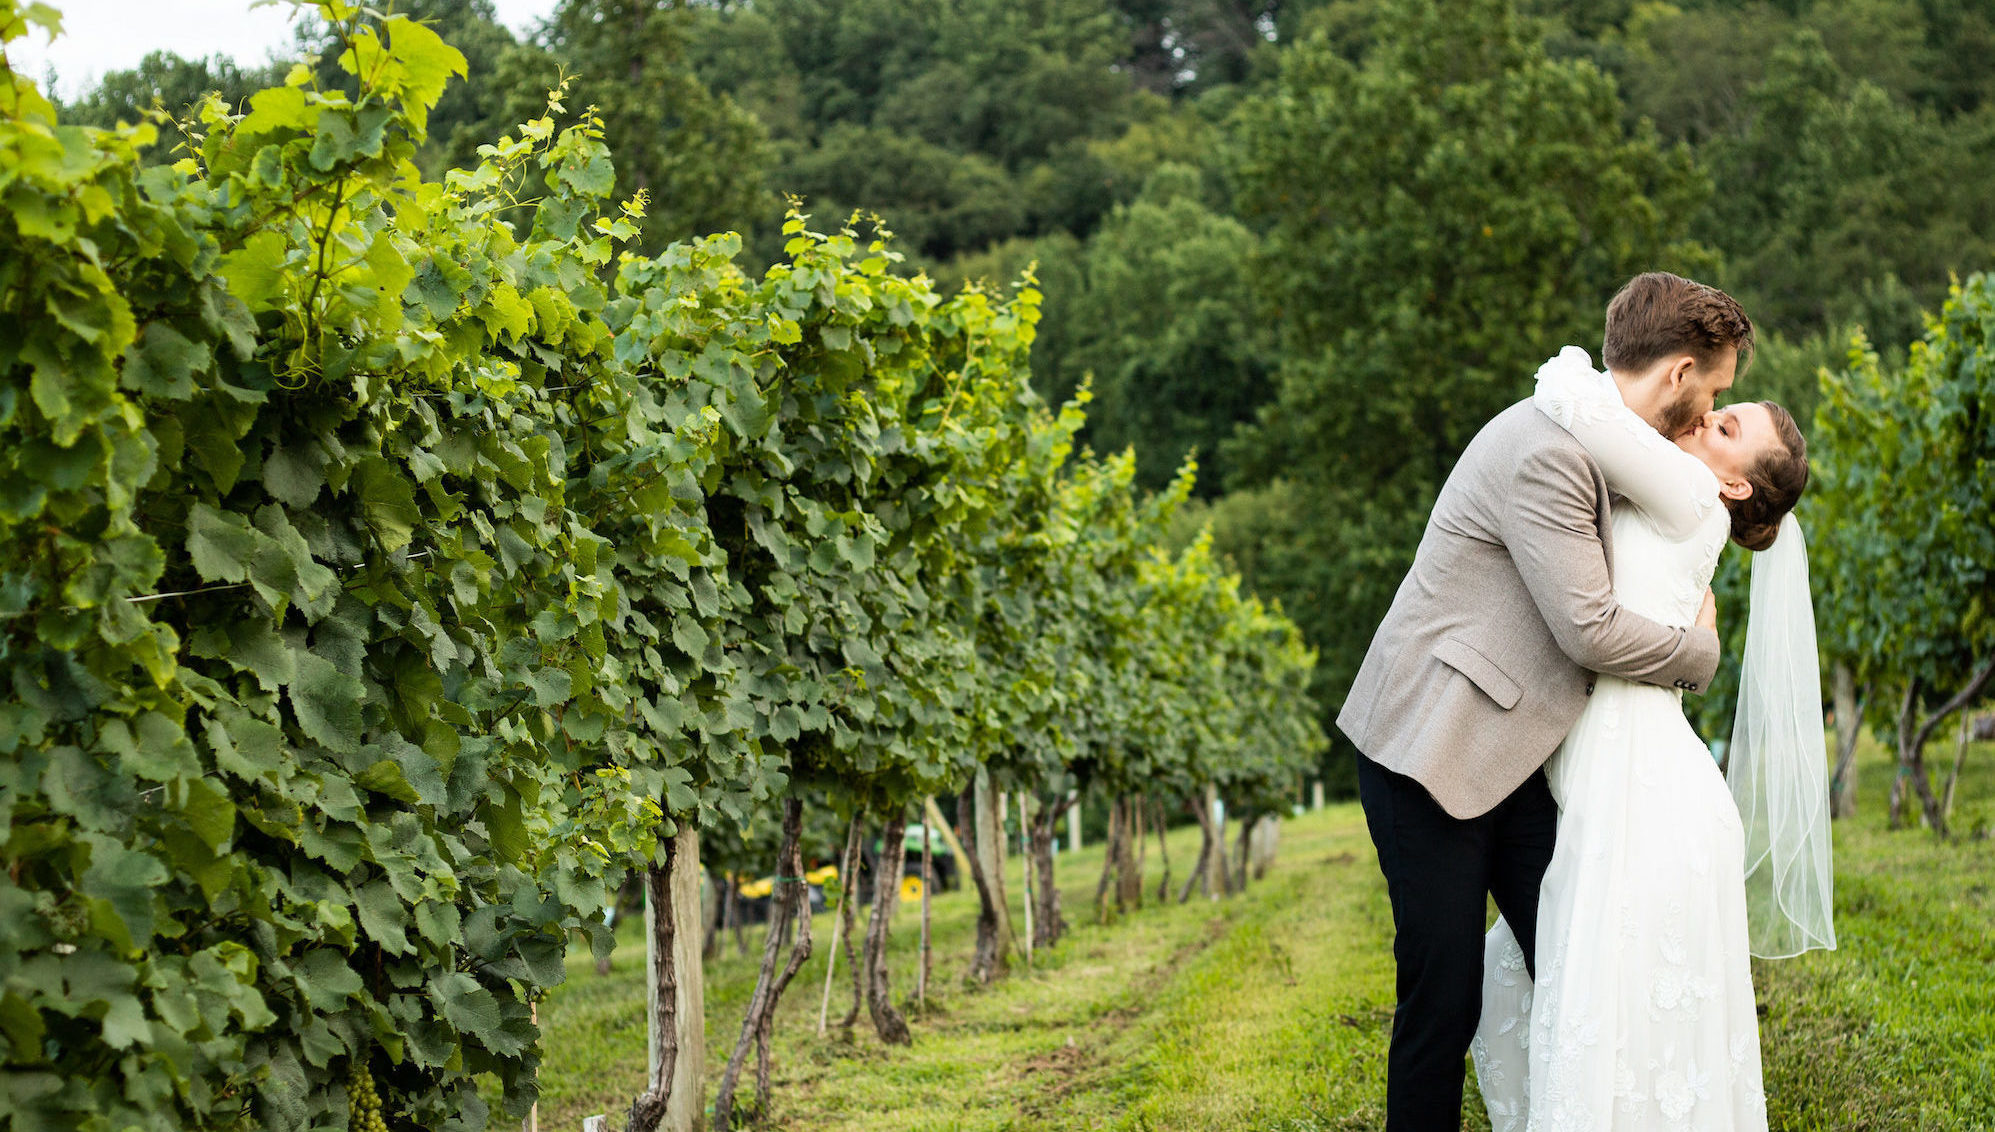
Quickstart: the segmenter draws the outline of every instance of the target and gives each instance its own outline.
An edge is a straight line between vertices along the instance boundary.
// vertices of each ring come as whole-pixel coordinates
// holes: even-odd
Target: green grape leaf
[[[385,551],[400,551],[410,543],[414,529],[422,521],[414,502],[413,490],[409,479],[384,459],[370,458],[361,462],[354,472],[353,481],[366,521]]]
[[[262,463],[262,482],[271,495],[284,504],[295,509],[308,508],[316,501],[325,484],[323,469],[325,457],[315,449],[302,445],[273,447]]]
[[[186,547],[196,569],[208,582],[242,582],[247,576],[248,562],[258,548],[260,538],[243,516],[218,511],[204,503],[196,503],[189,513]]]
[[[287,690],[298,726],[307,737],[335,751],[352,752],[359,750],[365,688],[358,679],[336,668],[332,662],[312,652],[296,652],[296,677]]]
[[[292,976],[307,1003],[314,1011],[329,1012],[337,1008],[345,999],[362,994],[364,987],[362,978],[336,949],[320,947],[310,950],[292,964]]]
[[[81,839],[91,847],[90,866],[83,876],[81,890],[89,896],[104,902],[114,913],[125,934],[122,944],[127,947],[143,946],[151,938],[155,921],[155,888],[171,878],[167,868],[152,856],[131,850],[108,837],[96,834],[85,834]]]
[[[233,838],[237,808],[224,787],[209,778],[195,778],[189,782],[187,800],[181,811],[183,818],[207,846],[216,853],[224,852]]]
[[[453,972],[431,978],[429,984],[432,994],[440,1006],[443,1017],[459,1031],[483,1039],[500,1028],[503,1018],[496,998],[470,975],[462,972]]]
[[[151,1024],[137,995],[125,994],[114,997],[101,1022],[103,1039],[106,1045],[121,1050],[140,1043],[150,1044],[153,1036]]]
[[[195,391],[193,375],[205,369],[213,359],[208,345],[191,341],[167,323],[155,320],[147,324],[142,337],[127,351],[122,377],[125,388],[159,397],[182,400],[192,397]]]
[[[284,233],[267,228],[250,236],[239,249],[224,255],[221,260],[221,272],[232,294],[251,313],[274,309],[285,297],[287,268],[290,249]]]
[[[266,721],[238,713],[225,724],[220,719],[210,719],[206,725],[205,733],[219,767],[246,780],[253,781],[275,773],[288,763],[282,730]]]
[[[405,955],[414,951],[406,936],[407,908],[387,880],[374,880],[354,893],[354,905],[361,928],[390,955]]]

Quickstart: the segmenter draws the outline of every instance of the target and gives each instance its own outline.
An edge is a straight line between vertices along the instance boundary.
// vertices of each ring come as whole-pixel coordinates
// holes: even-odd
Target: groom
[[[1714,605],[1709,593],[1695,627],[1661,625],[1619,607],[1612,589],[1608,490],[1601,471],[1575,438],[1525,400],[1500,413],[1471,441],[1439,493],[1414,561],[1371,645],[1336,722],[1356,747],[1360,797],[1392,902],[1398,995],[1388,1063],[1387,1132],[1454,1132],[1460,1123],[1465,1057],[1480,1016],[1486,900],[1493,896],[1535,973],[1535,932],[1540,883],[1552,856],[1558,814],[1541,769],[1576,721],[1599,673],[1695,692],[1710,682],[1719,658]],[[1712,287],[1656,271],[1628,281],[1608,306],[1602,356],[1627,405],[1667,437],[1686,431],[1732,385],[1742,351],[1752,350],[1753,325],[1733,298]]]

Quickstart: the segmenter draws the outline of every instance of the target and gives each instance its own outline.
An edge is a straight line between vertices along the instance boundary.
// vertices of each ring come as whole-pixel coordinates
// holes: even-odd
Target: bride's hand
[[[1696,621],[1698,627],[1709,629],[1715,633],[1717,629],[1717,617],[1715,595],[1708,587]]]

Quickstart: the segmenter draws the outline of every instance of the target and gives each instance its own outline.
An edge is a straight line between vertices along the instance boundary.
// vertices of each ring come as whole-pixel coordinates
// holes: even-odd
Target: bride
[[[1545,771],[1560,813],[1555,852],[1541,889],[1535,985],[1508,925],[1499,919],[1486,938],[1484,1005],[1471,1053],[1493,1128],[1507,1130],[1695,1129],[1699,1132],[1765,1131],[1766,1121],[1750,956],[1777,957],[1835,944],[1830,916],[1829,837],[1818,673],[1802,536],[1790,512],[1807,480],[1805,443],[1788,412],[1771,402],[1736,405],[1710,414],[1672,443],[1624,406],[1610,378],[1593,370],[1586,351],[1569,346],[1540,370],[1533,403],[1588,447],[1613,490],[1614,586],[1621,605],[1664,623],[1688,624],[1697,612],[1728,536],[1755,553],[1744,672],[1727,782],[1683,714],[1681,692],[1600,676],[1587,706]]]

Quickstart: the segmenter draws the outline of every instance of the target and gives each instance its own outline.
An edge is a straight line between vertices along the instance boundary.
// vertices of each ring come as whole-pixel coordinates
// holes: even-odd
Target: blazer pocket
[[[1521,687],[1495,664],[1479,651],[1455,638],[1444,638],[1432,649],[1434,658],[1453,668],[1465,676],[1502,709],[1512,709],[1521,697]]]

